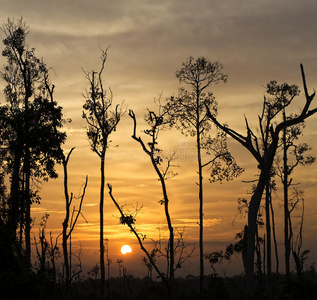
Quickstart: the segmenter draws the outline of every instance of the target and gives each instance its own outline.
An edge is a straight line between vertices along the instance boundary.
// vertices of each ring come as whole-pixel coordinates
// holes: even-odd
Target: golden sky
[[[299,63],[304,65],[309,89],[317,88],[317,55],[316,18],[317,4],[316,0],[226,0],[115,0],[58,0],[50,1],[28,0],[1,0],[0,21],[5,21],[8,17],[23,18],[30,27],[28,42],[51,68],[51,79],[55,86],[55,99],[64,109],[65,117],[74,120],[65,127],[69,138],[64,149],[76,148],[69,163],[70,189],[77,195],[87,174],[89,180],[83,211],[88,224],[81,218],[74,233],[74,240],[81,241],[82,257],[87,257],[87,264],[94,264],[98,262],[99,186],[99,161],[96,155],[90,151],[85,132],[85,122],[81,117],[84,91],[88,86],[83,70],[90,71],[100,67],[100,49],[110,45],[104,78],[106,85],[111,87],[116,103],[124,101],[129,108],[135,110],[140,130],[144,129],[143,115],[147,107],[154,108],[153,99],[162,93],[162,99],[178,94],[179,83],[174,73],[190,55],[195,57],[204,56],[214,61],[219,60],[224,66],[224,70],[229,76],[227,83],[214,86],[212,90],[219,104],[219,119],[241,133],[245,133],[244,114],[255,130],[258,115],[261,111],[265,84],[271,80],[299,85],[302,90]],[[138,230],[156,239],[159,225],[165,231],[163,208],[157,203],[162,197],[160,187],[149,160],[145,156],[136,142],[131,139],[132,123],[126,114],[112,137],[113,145],[108,151],[106,172],[107,182],[112,183],[114,195],[120,204],[144,205],[138,216]],[[232,225],[237,209],[237,197],[245,197],[251,187],[241,181],[254,179],[257,172],[255,160],[240,146],[230,140],[230,147],[238,163],[247,170],[241,177],[230,183],[208,184],[208,173],[205,173],[205,232],[206,250],[221,250],[243,227],[246,220],[238,220]],[[175,226],[180,229],[185,227],[188,241],[198,241],[198,206],[196,162],[193,158],[195,142],[193,138],[183,136],[174,130],[161,134],[165,152],[175,148],[179,154],[177,171],[179,175],[168,182],[172,218]],[[105,208],[105,233],[109,241],[109,254],[113,260],[113,274],[117,272],[115,262],[120,256],[119,247],[127,242],[133,246],[133,254],[124,258],[129,269],[138,270],[144,275],[146,270],[141,264],[139,250],[131,233],[117,221],[119,214],[106,193]],[[317,249],[313,242],[316,236],[317,224],[317,210],[315,204],[317,169],[317,164],[307,168],[297,168],[294,181],[302,183],[306,197],[305,236],[305,247],[312,250],[310,261],[316,260]],[[33,231],[36,235],[40,218],[46,210],[50,215],[48,227],[55,234],[61,233],[64,208],[62,178],[42,184],[42,205],[32,207],[35,220]],[[317,116],[313,116],[307,123],[303,140],[313,147],[311,154],[317,156],[316,127]],[[297,112],[304,100],[301,95],[292,106],[293,112]],[[274,199],[277,216],[281,211],[281,196]],[[198,272],[198,265],[194,258],[187,272]],[[282,242],[281,214],[277,221],[280,242]],[[0,63],[4,66],[5,60],[0,57]],[[281,261],[283,253],[281,248],[280,255]]]

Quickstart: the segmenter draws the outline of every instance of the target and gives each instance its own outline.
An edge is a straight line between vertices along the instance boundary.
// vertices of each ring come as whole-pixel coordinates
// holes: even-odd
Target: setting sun
[[[121,253],[125,255],[125,254],[130,253],[132,252],[132,248],[128,245],[125,245],[121,247]]]

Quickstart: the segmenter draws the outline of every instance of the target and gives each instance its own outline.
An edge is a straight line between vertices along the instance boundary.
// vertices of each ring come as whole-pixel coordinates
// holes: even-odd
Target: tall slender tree
[[[199,57],[195,60],[192,56],[186,62],[182,64],[182,68],[175,73],[180,82],[190,86],[189,92],[183,88],[180,89],[179,96],[168,99],[165,109],[172,116],[171,124],[176,126],[183,134],[196,137],[198,180],[197,184],[199,188],[198,192],[199,206],[199,236],[200,258],[200,292],[203,293],[204,261],[203,238],[203,231],[204,227],[203,222],[204,208],[203,169],[209,166],[211,175],[211,181],[221,181],[225,179],[229,180],[239,175],[243,170],[238,166],[228,150],[226,142],[226,136],[220,133],[215,134],[215,138],[211,138],[210,131],[212,127],[206,115],[207,107],[213,115],[217,115],[217,103],[212,93],[207,91],[210,86],[215,83],[226,82],[228,76],[222,72],[223,66],[218,62],[212,62],[204,57]],[[208,161],[203,161],[202,156],[204,151],[208,154]]]
[[[275,160],[275,167],[277,176],[280,178],[283,186],[284,204],[284,245],[285,271],[288,278],[290,275],[290,260],[292,249],[292,238],[293,240],[290,212],[290,208],[289,189],[293,182],[292,174],[295,168],[300,165],[305,166],[309,166],[315,162],[315,157],[305,154],[311,150],[311,149],[307,143],[296,143],[296,141],[302,133],[305,123],[295,125],[289,128],[284,129],[282,139],[280,146],[282,149],[282,159],[278,155]],[[283,120],[287,120],[289,118],[293,116],[287,117],[284,109],[283,114]]]
[[[163,198],[160,202],[164,207],[165,216],[169,232],[168,247],[167,253],[169,269],[167,273],[168,275],[168,289],[170,294],[173,294],[174,282],[175,260],[174,238],[175,234],[170,214],[169,205],[169,199],[167,191],[166,180],[175,174],[171,169],[173,165],[173,161],[175,158],[175,153],[171,153],[170,157],[164,157],[162,154],[162,149],[159,148],[158,143],[158,138],[160,131],[167,127],[169,122],[166,118],[166,112],[161,112],[162,108],[160,103],[158,103],[159,109],[159,113],[157,114],[153,111],[148,111],[145,118],[151,128],[144,131],[147,136],[151,139],[148,143],[145,143],[141,137],[137,136],[136,131],[137,124],[135,114],[131,109],[129,112],[129,116],[133,119],[134,125],[132,138],[140,144],[143,150],[150,158],[153,167],[159,179],[162,190]],[[165,167],[162,166],[166,163]]]
[[[86,176],[85,182],[83,186],[83,190],[82,194],[78,198],[80,199],[78,208],[76,211],[76,215],[72,223],[70,219],[71,214],[70,209],[73,199],[75,198],[73,194],[69,192],[69,188],[68,167],[68,163],[71,155],[75,148],[73,146],[66,156],[61,144],[60,144],[57,149],[63,169],[63,184],[65,204],[65,217],[62,224],[62,244],[64,261],[65,281],[65,286],[67,293],[70,287],[73,276],[71,270],[71,236],[76,224],[79,217],[82,213],[81,211],[86,189],[88,182],[88,176]],[[54,102],[54,92],[55,86],[50,82],[49,77],[49,71],[45,68],[44,83],[43,92],[45,93],[47,100],[48,98],[53,105]],[[57,138],[59,134],[59,125],[56,113],[52,110],[51,112],[53,124],[54,134]]]
[[[105,250],[104,243],[104,220],[103,216],[104,210],[105,169],[106,152],[110,142],[109,137],[115,130],[124,112],[123,106],[117,105],[113,109],[113,95],[111,89],[108,90],[104,88],[102,75],[104,71],[105,65],[107,58],[107,50],[102,50],[101,59],[101,67],[99,72],[92,71],[90,72],[85,72],[88,81],[91,86],[84,96],[86,100],[83,106],[83,117],[87,123],[87,135],[91,146],[91,150],[97,154],[100,159],[100,170],[101,174],[100,183],[100,200],[99,204],[100,220],[100,257],[101,279],[101,299],[104,299],[105,289],[105,261],[104,254]]]
[[[307,259],[307,255],[309,254],[310,250],[306,250],[308,249],[302,251],[303,241],[303,237],[304,215],[304,191],[296,188],[294,188],[292,201],[291,206],[289,219],[291,235],[291,252],[292,252],[296,268],[297,275],[300,279],[302,277],[302,273],[305,260]],[[300,201],[301,203],[301,215],[299,216],[300,220],[298,226],[299,224],[299,227],[298,232],[296,237],[294,237],[292,224],[291,217],[291,213],[297,206]]]

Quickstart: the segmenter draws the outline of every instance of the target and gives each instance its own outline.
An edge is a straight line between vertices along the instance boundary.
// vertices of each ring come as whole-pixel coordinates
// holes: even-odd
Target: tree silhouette
[[[171,116],[171,125],[177,127],[184,135],[196,136],[196,142],[198,171],[199,203],[199,236],[200,258],[200,292],[203,292],[204,261],[203,238],[203,217],[204,213],[203,208],[204,199],[203,190],[203,169],[208,167],[211,174],[210,182],[221,181],[225,179],[229,180],[239,175],[243,170],[238,166],[228,150],[226,142],[226,136],[220,132],[216,133],[213,139],[210,135],[211,125],[206,115],[207,109],[214,115],[217,115],[217,103],[214,96],[211,92],[204,92],[214,83],[227,82],[227,75],[222,72],[223,66],[218,62],[211,62],[204,57],[196,58],[190,57],[187,62],[182,64],[182,68],[175,73],[180,82],[189,85],[191,89],[190,92],[181,87],[178,97],[171,97],[167,102],[165,109]],[[202,151],[206,151],[208,157],[208,161],[202,162]]]
[[[309,254],[310,250],[306,250],[302,251],[303,241],[303,235],[304,213],[304,191],[294,188],[293,193],[293,198],[291,202],[291,207],[289,211],[289,219],[291,243],[291,250],[294,260],[296,268],[297,275],[301,280],[303,269],[304,263],[307,258],[308,253]],[[294,239],[291,217],[291,213],[297,206],[300,201],[302,206],[299,224],[299,228],[297,236]]]
[[[280,178],[283,185],[284,201],[284,231],[285,267],[286,275],[290,277],[290,260],[291,250],[292,230],[290,218],[290,211],[289,188],[292,184],[293,179],[291,176],[295,168],[300,165],[304,166],[308,166],[314,163],[316,157],[314,157],[305,153],[311,150],[307,143],[301,143],[297,144],[296,141],[302,134],[305,123],[304,122],[292,126],[283,130],[283,135],[281,139],[281,144],[279,145],[282,149],[282,160],[279,155],[276,157],[275,162],[276,175]],[[283,120],[291,119],[293,116],[286,117],[285,107],[283,110]]]
[[[158,113],[148,110],[145,116],[145,119],[149,125],[149,129],[144,130],[145,135],[149,137],[149,142],[146,143],[141,137],[137,136],[136,132],[137,124],[135,114],[131,109],[129,112],[129,116],[133,119],[134,125],[132,138],[140,144],[143,150],[150,158],[153,167],[160,181],[163,199],[158,202],[164,206],[164,212],[169,233],[169,237],[167,243],[166,253],[161,252],[161,247],[156,247],[160,245],[161,246],[161,240],[154,242],[156,246],[154,254],[160,252],[160,254],[166,257],[167,263],[167,270],[166,275],[168,279],[169,286],[168,287],[169,294],[174,294],[174,273],[189,256],[193,253],[191,251],[185,260],[183,255],[180,254],[176,262],[175,254],[181,247],[184,251],[186,247],[183,240],[183,234],[179,232],[179,237],[175,242],[175,230],[172,224],[172,220],[170,215],[169,206],[170,201],[168,196],[166,182],[169,179],[178,174],[173,172],[172,167],[175,166],[173,163],[177,157],[175,152],[164,155],[162,150],[159,146],[158,138],[161,131],[169,127],[170,121],[166,110],[163,109],[159,98],[156,102],[158,109]]]
[[[264,99],[262,114],[259,118],[260,139],[264,138],[265,143],[263,148],[259,148],[259,139],[254,133],[249,126],[247,119],[246,120],[247,135],[245,137],[227,126],[221,124],[209,109],[207,113],[211,121],[230,136],[237,141],[249,151],[257,161],[260,172],[259,179],[250,201],[248,215],[248,226],[246,258],[245,264],[246,282],[246,292],[253,296],[254,291],[254,260],[255,240],[257,224],[257,217],[263,192],[266,184],[270,176],[271,170],[276,153],[281,134],[285,128],[301,123],[306,119],[316,113],[317,108],[310,109],[312,101],[316,93],[309,95],[307,88],[306,80],[303,66],[301,64],[301,73],[303,81],[304,91],[306,100],[304,106],[301,110],[300,114],[290,119],[279,121],[275,124],[276,116],[283,111],[283,107],[290,105],[293,96],[285,104],[278,101],[272,103]]]
[[[104,87],[102,77],[107,57],[107,50],[102,50],[101,59],[101,67],[98,73],[94,71],[89,72],[85,72],[90,88],[84,96],[86,100],[83,106],[83,117],[87,123],[87,135],[91,146],[91,150],[97,154],[100,159],[101,182],[100,183],[100,202],[99,206],[100,218],[100,258],[101,280],[101,298],[104,299],[105,278],[104,237],[104,232],[103,228],[104,224],[103,218],[104,204],[105,174],[105,162],[106,152],[110,142],[109,137],[116,129],[121,117],[124,113],[123,107],[118,105],[117,104],[113,111],[113,95],[111,90],[107,91]]]
[[[49,216],[46,212],[41,219],[39,231],[39,243],[34,235],[34,243],[36,248],[37,258],[39,262],[39,266],[37,270],[40,278],[41,283],[45,285],[50,285],[48,284],[55,285],[56,283],[56,260],[59,255],[59,248],[57,245],[58,236],[53,243],[52,231],[51,230],[49,240],[46,236],[46,227]]]
[[[69,192],[68,179],[68,163],[71,155],[75,148],[76,147],[71,148],[67,155],[66,155],[61,143],[57,148],[58,153],[63,169],[63,185],[65,204],[65,217],[62,224],[62,243],[64,263],[63,267],[65,272],[65,284],[66,290],[68,293],[73,277],[71,267],[71,236],[80,215],[83,217],[81,210],[88,182],[88,176],[86,176],[85,182],[83,186],[82,194],[76,197],[71,193]],[[45,97],[50,100],[51,104],[55,103],[54,100],[54,94],[55,86],[50,82],[49,77],[49,71],[46,67],[43,68],[44,76],[44,84],[43,93],[45,93]],[[51,109],[51,115],[53,124],[53,128],[55,137],[58,137],[59,133],[59,125],[57,116],[55,111]],[[70,210],[71,206],[74,199],[79,199],[79,205],[77,210],[75,210],[75,205],[72,214],[71,214]]]
[[[45,97],[44,79],[46,67],[43,61],[37,58],[35,54],[35,49],[28,46],[26,40],[29,30],[21,18],[20,20],[9,19],[2,25],[1,30],[5,33],[3,56],[7,59],[7,63],[2,72],[2,77],[6,83],[4,93],[7,104],[2,110],[2,123],[5,124],[2,134],[6,139],[4,143],[7,172],[10,173],[11,184],[8,205],[9,212],[7,225],[11,236],[11,241],[15,240],[18,227],[20,223],[20,245],[22,245],[22,233],[24,229],[25,241],[25,261],[27,269],[30,269],[31,249],[30,233],[31,227],[31,204],[40,200],[35,179],[42,179],[46,180],[57,177],[54,167],[56,162],[60,159],[58,151],[59,145],[65,141],[66,135],[60,132],[54,134],[53,122],[51,111],[54,111],[57,126],[62,128],[62,109]]]
[[[172,294],[174,283],[174,278],[175,260],[174,256],[175,252],[174,245],[174,228],[173,228],[169,210],[169,198],[167,193],[166,180],[170,177],[175,175],[171,169],[173,165],[173,160],[175,160],[175,153],[172,153],[169,157],[165,157],[162,153],[162,149],[159,148],[158,141],[159,132],[164,129],[164,127],[168,126],[168,120],[166,120],[166,112],[161,114],[161,106],[159,102],[159,113],[157,114],[153,111],[148,111],[145,117],[146,120],[150,126],[150,129],[146,129],[144,132],[151,140],[146,144],[141,137],[136,135],[136,128],[137,126],[135,114],[131,109],[129,112],[129,116],[133,119],[134,125],[132,138],[140,144],[144,152],[150,157],[152,165],[159,179],[161,186],[163,198],[160,202],[164,207],[165,216],[169,232],[168,249],[168,262],[169,268],[168,272],[169,288]],[[163,167],[163,162],[166,161],[166,166]]]

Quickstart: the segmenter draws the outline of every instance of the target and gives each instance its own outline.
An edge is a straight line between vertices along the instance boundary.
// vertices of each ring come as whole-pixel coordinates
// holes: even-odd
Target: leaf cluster
[[[266,100],[267,105],[271,112],[271,113],[276,115],[279,111],[290,104],[294,97],[298,96],[300,93],[299,87],[298,86],[294,84],[290,85],[286,83],[278,84],[277,81],[273,80],[267,84],[266,88],[266,92],[268,96]]]
[[[232,243],[227,246],[225,251],[222,250],[218,251],[214,251],[210,253],[206,253],[204,256],[205,259],[208,260],[214,272],[214,274],[216,274],[215,269],[215,265],[223,262],[223,260],[229,261],[232,257],[234,254],[238,254],[242,253],[244,245],[244,240],[243,242],[244,236],[244,231],[237,233],[234,239],[239,240],[235,243]]]
[[[122,217],[121,215],[119,219],[120,223],[121,224],[125,225],[125,224],[129,226],[132,225],[134,225],[136,221],[135,217],[132,215],[123,215]]]
[[[245,168],[241,168],[237,163],[235,159],[230,152],[228,148],[227,141],[227,137],[225,133],[217,129],[217,131],[214,137],[209,136],[204,139],[201,144],[201,148],[206,150],[207,157],[211,158],[208,162],[203,165],[203,167],[208,167],[208,171],[210,171],[210,175],[209,182],[215,182],[230,181],[237,177],[241,175]]]
[[[48,71],[44,62],[36,57],[34,48],[30,49],[26,43],[26,37],[28,33],[28,28],[21,18],[17,21],[10,19],[0,27],[7,37],[3,41],[5,48],[1,54],[7,58],[7,64],[4,68],[1,74],[6,83],[4,93],[7,104],[2,106],[0,112],[0,121],[2,145],[5,150],[2,152],[6,162],[5,167],[7,172],[10,172],[16,151],[20,148],[23,158],[28,150],[29,154],[29,160],[31,175],[36,178],[56,178],[57,174],[54,169],[55,163],[60,161],[61,157],[59,151],[60,145],[65,142],[66,136],[64,132],[55,132],[54,127],[61,128],[63,123],[62,108],[57,106],[56,102],[50,101],[45,85],[45,81]]]
[[[179,80],[181,82],[191,85],[196,89],[203,90],[207,87],[212,83],[226,82],[228,77],[227,75],[222,72],[223,65],[217,61],[213,62],[209,61],[206,57],[199,57],[195,60],[191,55],[187,61],[182,64],[182,68],[176,72],[176,76]]]
[[[197,99],[195,93],[189,92],[185,89],[181,88],[177,97],[172,97],[168,99],[166,104],[164,107],[164,111],[169,114],[170,118],[170,124],[180,130],[183,135],[188,136],[196,136],[198,130],[201,135],[206,136],[210,129],[211,129],[211,125],[208,121],[206,115],[206,107],[207,105],[215,117],[217,114],[217,107],[218,103],[212,93],[202,93],[199,95],[199,99]]]

